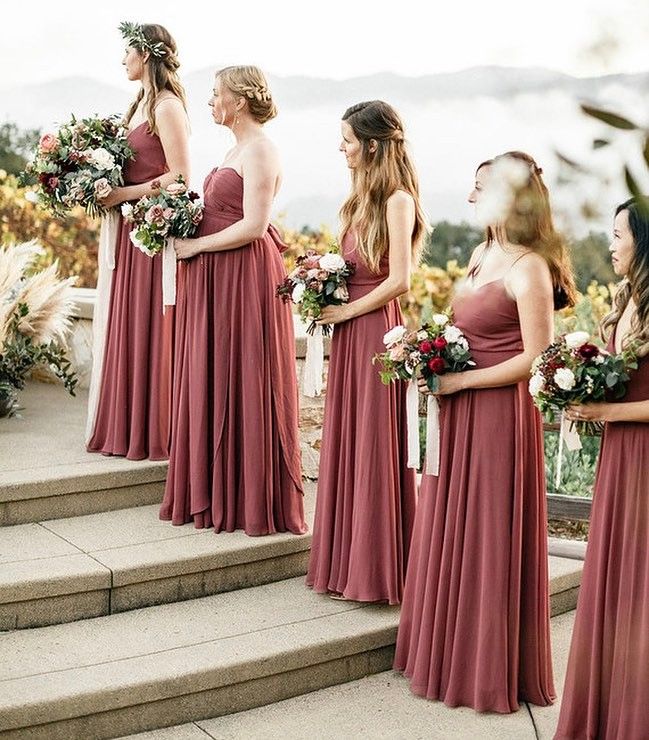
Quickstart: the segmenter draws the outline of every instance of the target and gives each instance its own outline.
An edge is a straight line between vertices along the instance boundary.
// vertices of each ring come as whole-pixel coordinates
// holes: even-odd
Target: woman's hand
[[[124,193],[124,187],[113,187],[107,196],[99,200],[100,205],[107,209],[118,205],[126,201],[127,199]]]
[[[427,395],[431,394],[438,396],[448,395],[459,391],[464,390],[464,380],[461,373],[449,373],[437,376],[437,390],[433,393],[429,388],[425,379],[421,375],[418,380],[418,388],[421,393]]]
[[[573,405],[566,408],[565,415],[569,420],[577,422],[581,421],[596,422],[603,422],[612,421],[612,411],[615,404],[603,402],[592,403],[577,405]]]
[[[193,257],[197,254],[201,252],[200,245],[200,240],[195,238],[193,239],[184,239],[176,238],[174,241],[174,249],[178,259],[188,259]]]
[[[316,322],[318,325],[331,324],[336,324],[344,322],[350,319],[351,317],[348,304],[344,304],[339,306],[329,305],[322,308],[320,316]]]

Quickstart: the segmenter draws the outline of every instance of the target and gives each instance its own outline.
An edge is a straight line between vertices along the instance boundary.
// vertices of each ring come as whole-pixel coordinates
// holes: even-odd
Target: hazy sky
[[[581,76],[611,72],[647,71],[648,63],[649,13],[644,0],[527,0],[469,0],[439,3],[434,0],[316,0],[297,2],[263,0],[184,2],[177,0],[110,0],[101,3],[88,0],[13,2],[2,7],[3,36],[0,48],[0,88],[76,75],[88,76],[123,86],[125,82],[120,64],[123,44],[116,28],[119,21],[159,22],[167,26],[178,42],[183,72],[226,63],[252,62],[277,75],[305,75],[342,78],[385,71],[414,75],[456,70],[477,65],[542,66]]]

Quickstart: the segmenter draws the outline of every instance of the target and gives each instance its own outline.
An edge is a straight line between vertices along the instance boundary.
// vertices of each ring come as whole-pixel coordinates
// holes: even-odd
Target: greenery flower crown
[[[121,22],[118,28],[124,38],[128,43],[128,45],[140,51],[147,51],[155,57],[163,58],[166,54],[163,42],[152,42],[146,37],[140,24],[125,22]]]

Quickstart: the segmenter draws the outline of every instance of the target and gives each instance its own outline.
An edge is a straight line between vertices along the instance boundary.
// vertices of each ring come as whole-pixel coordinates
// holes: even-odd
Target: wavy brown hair
[[[493,165],[507,159],[522,163],[528,170],[527,180],[514,188],[512,204],[503,223],[486,228],[486,250],[496,241],[524,246],[542,255],[548,264],[553,284],[554,308],[559,309],[575,305],[577,295],[571,263],[565,241],[554,225],[551,210],[548,190],[542,178],[543,171],[531,156],[521,151],[510,151],[479,164],[477,171],[484,167]]]
[[[636,343],[636,352],[641,358],[649,353],[649,198],[631,198],[617,207],[615,212],[616,216],[623,211],[627,211],[629,226],[634,242],[635,249],[628,273],[618,285],[614,298],[611,312],[604,317],[600,326],[600,332],[603,340],[607,341],[619,320],[630,299],[633,298],[637,308],[631,320],[631,331],[624,341],[624,346]]]
[[[160,43],[165,55],[158,57],[150,53],[145,71],[152,86],[145,102],[148,126],[151,133],[157,133],[155,118],[155,108],[163,91],[169,91],[182,102],[186,111],[186,98],[184,89],[180,81],[177,71],[180,65],[177,55],[177,47],[175,41],[168,31],[162,26],[157,24],[144,24],[140,27],[146,39],[152,43]],[[145,91],[143,87],[125,114],[124,122],[128,124],[145,95]],[[144,54],[147,50],[137,49],[140,54]]]
[[[407,149],[401,120],[397,112],[388,104],[379,100],[357,103],[345,111],[342,120],[349,124],[361,145],[361,164],[352,170],[352,191],[340,210],[342,236],[353,228],[356,234],[358,253],[371,271],[378,272],[381,259],[388,249],[389,240],[386,210],[387,199],[397,190],[403,190],[413,197],[415,205],[415,222],[412,234],[412,260],[417,263],[426,226],[426,222],[420,203],[418,176]],[[372,141],[376,143],[376,150],[370,151]]]
[[[265,75],[260,68],[252,65],[244,65],[240,66],[228,66],[216,72],[216,77],[235,97],[242,97],[246,99],[249,111],[254,120],[263,125],[277,115],[277,108],[272,98]]]

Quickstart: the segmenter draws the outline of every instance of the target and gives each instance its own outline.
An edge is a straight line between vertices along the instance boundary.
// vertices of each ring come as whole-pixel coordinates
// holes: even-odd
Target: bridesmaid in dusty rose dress
[[[354,105],[343,114],[341,146],[352,174],[352,192],[341,210],[343,256],[356,263],[356,271],[349,283],[350,302],[344,306],[324,308],[321,323],[336,324],[331,348],[313,538],[307,582],[315,591],[350,600],[400,603],[414,515],[416,490],[414,470],[407,469],[405,390],[399,385],[383,386],[371,358],[384,350],[382,339],[386,332],[403,321],[397,297],[408,290],[411,266],[426,227],[419,203],[417,176],[406,148],[401,120],[392,107],[380,100]]]
[[[242,529],[251,536],[288,531],[298,534],[305,532],[299,439],[294,336],[291,309],[275,296],[276,287],[287,276],[280,253],[285,247],[270,222],[272,204],[282,178],[276,149],[264,132],[262,126],[277,113],[263,73],[256,66],[227,67],[217,74],[210,104],[215,122],[232,129],[237,143],[227,154],[224,163],[205,180],[205,213],[198,239],[176,240],[177,255],[185,261],[177,309],[176,374],[174,379],[172,437],[169,471],[160,517],[179,525],[192,521],[197,528],[213,527],[216,532]]]
[[[649,735],[649,486],[647,479],[649,462],[649,199],[641,203],[633,199],[617,208],[611,247],[613,267],[616,274],[625,277],[616,293],[612,312],[602,322],[602,337],[608,340],[608,351],[619,352],[632,341],[638,343],[639,367],[632,375],[627,393],[621,402],[590,404],[573,408],[570,418],[605,422],[594,492],[589,537],[556,740],[645,740]]]
[[[574,303],[574,287],[565,249],[552,224],[547,191],[533,158],[515,151],[480,165],[471,197],[482,223],[488,223],[487,239],[472,255],[466,284],[453,303],[455,322],[467,337],[478,368],[440,377],[440,464],[438,477],[423,476],[398,634],[395,667],[410,679],[412,691],[426,698],[503,714],[517,710],[521,700],[547,706],[554,698],[550,652],[545,491],[541,418],[533,405],[526,385],[532,361],[553,339],[553,310]],[[505,183],[512,184],[508,201]]]
[[[135,247],[129,239],[130,227],[120,215],[100,386],[96,410],[90,409],[88,450],[135,459],[164,459],[168,458],[170,426],[171,370],[173,335],[173,309],[162,310],[162,256],[149,257]],[[139,34],[126,37],[127,47],[123,62],[129,80],[140,80],[142,88],[126,115],[125,120],[130,129],[129,140],[135,151],[135,159],[128,164],[125,173],[125,186],[115,188],[103,202],[108,207],[135,200],[152,192],[151,183],[157,181],[164,187],[180,175],[189,180],[188,130],[184,92],[177,75],[178,63],[175,43],[166,29],[158,25],[139,25]]]

